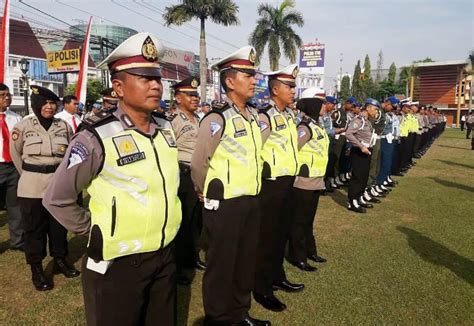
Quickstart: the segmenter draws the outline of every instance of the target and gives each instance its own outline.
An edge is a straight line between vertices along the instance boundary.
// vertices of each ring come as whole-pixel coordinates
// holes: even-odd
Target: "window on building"
[[[13,82],[13,96],[23,96],[24,92],[23,91],[23,80],[21,79],[14,79]]]

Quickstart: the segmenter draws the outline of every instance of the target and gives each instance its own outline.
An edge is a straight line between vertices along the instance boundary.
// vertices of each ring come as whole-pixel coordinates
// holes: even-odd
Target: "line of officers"
[[[176,281],[197,265],[204,270],[202,291],[206,325],[271,325],[270,321],[256,319],[249,315],[252,292],[255,301],[271,311],[284,311],[287,306],[276,297],[275,291],[300,292],[305,285],[288,281],[283,265],[284,258],[306,273],[317,270],[308,261],[323,263],[327,260],[318,254],[313,224],[321,192],[349,181],[349,209],[359,212],[378,196],[367,192],[387,189],[395,183],[390,177],[394,164],[400,174],[412,164],[412,158],[422,154],[443,127],[435,110],[427,110],[422,116],[427,125],[415,124],[414,103],[402,104],[402,113],[398,130],[395,121],[399,120],[391,111],[397,103],[395,98],[388,98],[382,105],[370,98],[361,106],[351,98],[336,113],[332,112],[336,101],[319,89],[307,89],[295,105],[295,82],[298,72],[296,64],[267,74],[271,101],[264,109],[258,110],[247,102],[255,95],[255,48],[245,46],[216,63],[211,68],[218,70],[227,101],[215,103],[211,111],[200,120],[197,115],[199,79],[190,77],[174,86],[176,110],[170,117],[156,112],[162,96],[160,60],[165,48],[155,35],[143,32],[132,36],[116,48],[98,67],[110,70],[113,88],[118,98],[117,109],[95,114],[85,119],[73,136],[67,126],[60,130],[50,128],[61,124],[53,118],[57,97],[48,90],[37,87],[32,96],[34,115],[29,121],[36,130],[13,128],[10,146],[22,149],[23,171],[31,176],[26,187],[32,187],[41,179],[43,187],[35,207],[52,224],[88,238],[87,254],[82,261],[82,281],[87,325],[117,324],[176,325]],[[374,187],[366,187],[375,146],[388,142],[399,159],[391,158],[387,176],[380,176],[383,164],[376,170]],[[51,285],[41,269],[41,279],[32,279],[37,289],[49,289]],[[205,264],[199,258],[201,228],[206,242]],[[84,189],[90,197],[88,210],[78,203]],[[378,122],[382,126],[380,134],[374,131]],[[41,257],[46,256],[45,235]],[[384,162],[384,149],[376,161]],[[48,163],[36,158],[52,156]]]

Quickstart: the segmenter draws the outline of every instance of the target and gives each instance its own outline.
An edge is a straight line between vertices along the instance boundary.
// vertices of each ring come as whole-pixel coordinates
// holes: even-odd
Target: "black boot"
[[[53,269],[55,273],[59,273],[63,274],[66,278],[72,278],[76,277],[80,275],[80,271],[76,270],[74,266],[70,264],[63,258],[54,258],[54,262]]]
[[[31,264],[32,280],[33,284],[38,291],[47,291],[52,289],[53,285],[51,281],[45,276],[42,265],[41,263],[37,264]]]

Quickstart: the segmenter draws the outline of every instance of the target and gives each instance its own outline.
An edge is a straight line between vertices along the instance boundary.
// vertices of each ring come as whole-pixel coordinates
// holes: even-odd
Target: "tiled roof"
[[[37,39],[31,28],[27,22],[10,19],[10,53],[21,56],[25,56],[29,57],[36,58],[46,59],[46,54]],[[0,19],[0,28],[2,24]]]

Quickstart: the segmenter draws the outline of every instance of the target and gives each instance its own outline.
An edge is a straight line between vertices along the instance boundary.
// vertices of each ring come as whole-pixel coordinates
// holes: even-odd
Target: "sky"
[[[295,10],[302,12],[305,23],[302,28],[295,27],[295,31],[300,35],[304,43],[318,41],[326,45],[325,63],[326,85],[336,77],[342,67],[342,72],[352,74],[357,60],[363,61],[367,53],[374,69],[379,51],[383,51],[383,67],[388,68],[393,61],[398,67],[426,57],[436,60],[451,60],[466,59],[470,51],[474,50],[474,0],[296,0]],[[199,53],[199,26],[197,21],[193,21],[183,26],[169,28],[164,26],[161,12],[169,5],[176,4],[178,0],[24,0],[22,1],[72,24],[88,20],[92,12],[96,23],[120,24],[134,29],[154,33],[167,46]],[[223,27],[210,22],[206,23],[207,41],[207,53],[209,59],[223,57],[240,47],[248,44],[248,38],[255,27],[258,17],[257,8],[260,3],[279,5],[282,1],[271,0],[265,1],[236,0],[239,10],[238,16],[241,23],[237,26]],[[69,28],[66,25],[47,17],[15,0],[10,0],[12,17],[21,15],[58,28]],[[264,53],[261,69],[268,69],[268,60]],[[281,66],[289,64],[289,60],[283,57],[279,60]]]

